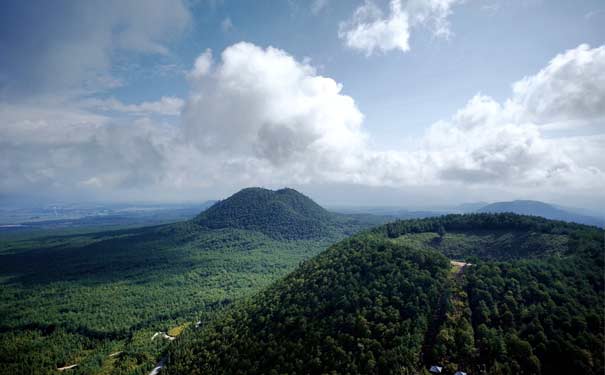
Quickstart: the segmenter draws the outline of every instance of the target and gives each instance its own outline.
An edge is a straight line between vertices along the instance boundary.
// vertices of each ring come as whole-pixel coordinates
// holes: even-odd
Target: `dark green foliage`
[[[75,374],[102,373],[97,356],[106,364],[109,352],[128,349],[126,353],[115,360],[114,373],[131,373],[134,369],[149,370],[169,343],[165,340],[149,341],[155,331],[164,331],[186,321],[196,321],[206,313],[252,291],[257,290],[284,275],[300,262],[329,245],[331,239],[319,240],[278,241],[258,232],[234,229],[206,230],[191,222],[158,227],[70,236],[60,236],[4,242],[0,258],[0,373],[52,373],[55,367],[77,363],[82,364],[69,372]]]
[[[544,233],[570,234],[579,231],[585,232],[591,228],[584,225],[550,220],[538,217],[530,216],[524,216],[511,213],[497,213],[495,214],[484,213],[480,214],[448,215],[440,217],[410,220],[396,221],[374,229],[371,231],[386,235],[391,238],[395,238],[410,233],[437,232],[439,227],[442,226],[448,231],[452,231],[495,230],[515,230],[532,231]]]
[[[492,374],[603,373],[604,329],[604,258],[603,231],[597,228],[510,214],[450,215],[438,218],[395,222],[366,232],[338,244],[309,261],[304,261],[336,240],[382,219],[331,214],[291,189],[274,192],[252,189],[218,204],[214,209],[192,221],[155,227],[106,232],[40,237],[14,236],[0,240],[0,374],[51,374],[57,366],[80,363],[70,374],[146,374],[167,349],[167,340],[149,340],[155,331],[164,331],[186,322],[203,321],[201,329],[190,328],[170,347],[168,373],[261,373],[266,374],[325,373],[420,373],[429,359],[442,362],[450,372],[460,368],[474,374],[484,369]],[[449,273],[448,258],[473,262],[460,274]],[[253,298],[250,294],[271,284],[303,261],[299,269]],[[263,205],[253,203],[259,194],[265,197]]]
[[[293,189],[283,189],[275,191],[259,188],[248,188],[242,190],[225,200],[218,202],[195,218],[195,222],[202,226],[215,229],[222,228],[235,228],[252,230],[261,232],[273,238],[282,239],[313,239],[336,235],[355,224],[354,218],[343,220],[343,216],[334,214],[327,211],[307,197]]]
[[[605,370],[603,354],[605,349],[603,310],[605,301],[604,296],[603,266],[593,259],[573,256],[561,259],[554,258],[503,263],[481,263],[469,269],[467,289],[473,314],[473,323],[476,328],[480,357],[478,363],[486,364],[488,368],[501,367],[511,374],[565,373],[574,374],[603,374]]]
[[[235,308],[199,332],[192,332],[171,348],[172,359],[169,374],[207,374],[293,374],[312,373],[415,374],[420,368],[419,353],[427,323],[437,302],[449,269],[449,261],[438,253],[412,249],[383,240],[362,237],[342,242],[310,261],[305,262],[299,269],[254,299]]]
[[[425,357],[425,363],[427,367],[433,364],[437,363],[446,368],[448,372],[453,373],[460,369],[469,370],[474,363],[476,358],[476,350],[473,329],[471,323],[471,311],[468,305],[466,292],[461,289],[461,279],[450,282],[450,289],[446,291],[447,301],[447,305],[444,316],[438,318],[439,322],[439,330],[435,336],[428,338],[433,341],[426,348],[432,348],[431,352],[423,353]]]
[[[265,374],[384,373],[420,373],[435,361],[445,366],[447,373],[462,370],[471,373],[506,374],[603,374],[604,330],[604,256],[603,231],[598,228],[511,214],[472,214],[396,222],[373,229],[342,242],[304,264],[296,271],[264,292],[218,315],[203,329],[190,331],[170,349],[169,374],[261,373]],[[443,255],[473,263],[446,276],[449,265]]]
[[[347,235],[372,224],[363,217],[348,217],[329,214],[307,198],[291,190],[283,190],[284,204],[308,220],[318,217],[330,219],[330,230],[318,232],[303,221],[282,222],[266,233],[283,231],[284,236],[270,236],[258,231],[220,224],[211,229],[192,221],[153,227],[103,232],[43,236],[41,232],[30,236],[25,233],[5,235],[0,241],[0,374],[53,374],[56,367],[78,363],[79,367],[69,370],[69,374],[147,374],[168,345],[168,340],[149,340],[155,331],[165,331],[184,322],[194,322],[283,276],[301,262]],[[252,200],[239,202],[238,211],[227,211],[235,217],[246,217],[256,203]],[[109,358],[108,354],[122,350],[122,355]],[[215,209],[212,214],[226,218]],[[260,216],[259,222],[272,218]],[[301,237],[292,233],[305,233]]]

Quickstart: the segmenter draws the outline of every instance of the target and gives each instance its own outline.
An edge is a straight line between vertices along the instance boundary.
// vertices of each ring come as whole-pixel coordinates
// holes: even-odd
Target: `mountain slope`
[[[603,372],[604,324],[601,308],[605,302],[603,231],[592,227],[512,214],[471,214],[395,222],[364,232],[331,247],[265,291],[231,308],[201,329],[189,331],[171,347],[168,373],[259,374],[286,373],[413,374],[422,373],[432,364],[442,365],[448,374],[457,371],[512,374],[569,373],[599,374]],[[472,264],[456,263],[451,268],[445,255],[459,261],[470,260]]]
[[[498,202],[487,205],[477,210],[480,213],[498,213],[509,212],[524,215],[540,216],[548,219],[559,220],[603,227],[604,220],[594,217],[579,214],[568,211],[540,201],[522,200],[505,202]]]
[[[316,238],[330,234],[335,222],[335,217],[309,198],[293,189],[283,189],[275,191],[261,188],[246,188],[228,198],[215,204],[196,217],[193,221],[202,226],[214,229],[221,228],[235,228],[259,231],[275,238],[299,239],[304,238]]]
[[[337,373],[388,373],[394,369],[414,370],[418,367],[417,353],[420,348],[426,328],[449,269],[449,261],[438,253],[412,249],[389,242],[353,239],[342,242],[310,261],[252,301],[232,310],[205,330],[202,337],[176,343],[171,357],[176,359],[169,368],[169,374],[196,373],[228,374]]]

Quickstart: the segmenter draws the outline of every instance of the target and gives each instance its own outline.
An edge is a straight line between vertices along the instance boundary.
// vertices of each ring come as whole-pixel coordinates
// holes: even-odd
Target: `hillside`
[[[277,238],[315,238],[329,234],[334,220],[333,215],[304,195],[292,189],[283,189],[275,191],[261,188],[246,188],[226,199],[215,204],[196,217],[193,221],[204,227],[215,229],[220,228],[238,228],[258,231]]]
[[[540,201],[524,200],[517,200],[506,202],[498,202],[487,205],[475,211],[481,213],[500,213],[509,212],[524,215],[540,216],[548,219],[572,222],[603,227],[605,223],[604,219],[580,214],[563,209]]]
[[[274,191],[262,188],[246,188],[224,200],[218,202],[193,219],[194,223],[206,228],[212,229],[233,228],[257,231],[277,240],[333,238],[337,238],[345,234],[349,234],[373,224],[384,223],[387,219],[369,215],[340,215],[329,212],[306,196],[295,190],[286,188]]]
[[[276,374],[285,373],[414,374],[426,372],[430,365],[439,364],[447,375],[459,370],[473,374],[485,369],[488,374],[532,374],[565,373],[599,374],[603,372],[604,326],[602,307],[605,302],[603,231],[591,227],[511,214],[471,214],[391,223],[344,240],[301,265],[297,270],[259,294],[235,305],[201,328],[188,330],[170,349],[169,374],[198,373],[229,374]]]
[[[292,190],[268,191],[260,189],[247,189],[217,204],[193,220],[160,226],[108,231],[85,232],[81,230],[8,233],[0,233],[0,374],[56,374],[56,368],[78,364],[68,374],[148,374],[170,341],[162,339],[151,339],[156,331],[165,332],[207,318],[208,314],[265,287],[294,269],[297,265],[347,235],[380,222],[380,218],[363,216],[338,216],[329,213],[303,195]],[[108,354],[121,352],[112,358]]]

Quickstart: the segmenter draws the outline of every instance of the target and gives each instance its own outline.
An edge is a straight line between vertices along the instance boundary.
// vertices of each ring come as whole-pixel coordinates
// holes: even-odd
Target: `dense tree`
[[[186,322],[196,322],[236,300],[262,288],[286,274],[300,263],[345,236],[375,223],[378,219],[360,216],[340,216],[330,213],[295,191],[269,192],[271,196],[278,195],[282,210],[277,216],[271,205],[265,215],[255,210],[264,191],[252,188],[234,210],[225,207],[224,201],[211,211],[219,224],[206,226],[195,220],[162,226],[104,232],[59,234],[39,237],[22,233],[18,236],[0,238],[0,374],[54,374],[57,367],[79,363],[68,373],[79,374],[107,373],[118,374],[148,373],[169,344],[168,340],[160,339],[150,340],[155,331],[167,331]],[[242,226],[239,219],[253,212],[266,230]],[[311,222],[318,216],[328,220],[329,230],[316,231],[316,224]],[[123,352],[115,356],[108,355],[119,351]]]
[[[302,264],[299,269],[255,298],[242,303],[198,332],[191,332],[172,347],[169,373],[257,374],[278,373],[315,373],[414,374],[420,370],[419,354],[428,322],[438,300],[449,269],[449,261],[438,253],[414,249],[385,240],[376,240],[368,236],[345,241],[332,247],[320,256]]]
[[[582,373],[598,374],[603,372],[604,329],[602,311],[605,300],[603,231],[597,228],[510,214],[475,214],[396,222],[373,229],[342,242],[302,265],[294,272],[265,291],[235,305],[218,315],[201,330],[190,330],[170,348],[169,373],[290,374],[313,373],[385,374],[419,374],[433,363],[442,364],[448,374],[461,369],[469,373],[510,374]],[[469,261],[471,265],[450,267],[444,255],[452,259]]]

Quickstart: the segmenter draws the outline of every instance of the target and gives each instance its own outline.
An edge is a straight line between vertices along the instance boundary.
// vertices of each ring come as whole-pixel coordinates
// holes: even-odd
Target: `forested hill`
[[[344,240],[304,263],[295,271],[263,292],[232,307],[202,328],[189,330],[171,346],[167,373],[172,374],[341,374],[426,374],[431,365],[442,366],[444,375],[462,371],[472,374],[602,374],[604,370],[604,232],[597,228],[511,214],[471,214],[391,223]]]
[[[261,188],[246,188],[226,199],[218,202],[197,216],[193,221],[201,226],[213,229],[226,228],[232,228],[252,230],[261,232],[273,238],[282,239],[302,239],[325,238],[326,236],[341,235],[344,230],[355,224],[355,220],[350,219],[344,220],[345,216],[331,213],[326,210],[309,198],[295,190],[286,188],[274,191]],[[360,223],[359,228],[367,227],[367,223]],[[343,221],[347,221],[347,225],[343,225]]]

